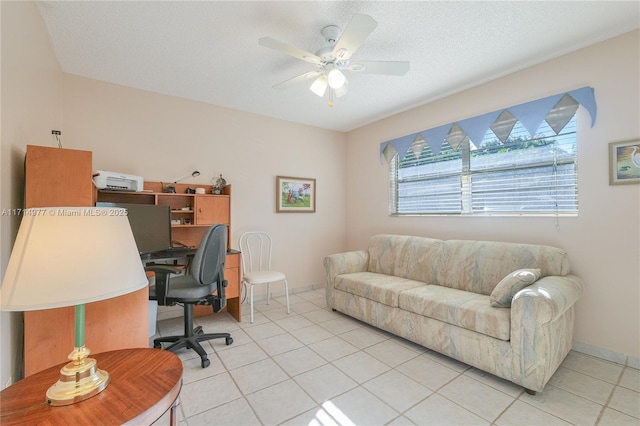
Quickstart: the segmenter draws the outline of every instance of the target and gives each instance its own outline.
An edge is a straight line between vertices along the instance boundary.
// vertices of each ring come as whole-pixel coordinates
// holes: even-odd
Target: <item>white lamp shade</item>
[[[346,77],[341,71],[336,68],[332,68],[328,73],[328,83],[330,87],[334,89],[338,89],[343,87],[346,81]]]
[[[347,94],[348,90],[348,85],[346,80],[345,82],[341,87],[334,89],[335,94],[337,98],[340,98]]]
[[[57,207],[29,209],[25,211],[0,290],[0,306],[3,311],[23,311],[56,308],[98,301],[126,294],[144,288],[148,283],[129,223],[125,209],[108,207]]]
[[[327,79],[327,75],[321,74],[312,84],[309,89],[318,96],[322,97],[324,95],[328,85]]]

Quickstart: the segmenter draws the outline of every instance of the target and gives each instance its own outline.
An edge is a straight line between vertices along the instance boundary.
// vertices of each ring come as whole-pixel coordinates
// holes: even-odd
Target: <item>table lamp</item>
[[[182,181],[191,177],[197,177],[201,174],[200,173],[199,171],[193,171],[191,174],[181,178],[175,181],[170,185],[164,186],[163,191],[163,192],[168,193],[176,193],[176,189],[174,185]]]
[[[46,400],[49,405],[57,406],[68,405],[90,398],[106,388],[110,380],[109,374],[97,368],[95,359],[88,358],[90,351],[85,346],[85,303],[94,302],[119,296],[141,289],[149,284],[146,277],[129,223],[126,209],[106,207],[53,207],[49,208],[34,208],[25,210],[0,291],[0,309],[7,311],[26,311],[75,306],[75,346],[68,358],[72,361],[61,368],[59,381],[51,386],[46,393]]]

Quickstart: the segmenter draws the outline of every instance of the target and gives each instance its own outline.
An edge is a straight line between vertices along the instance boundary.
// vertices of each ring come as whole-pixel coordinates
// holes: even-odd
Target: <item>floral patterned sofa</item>
[[[583,294],[583,284],[580,278],[569,274],[570,268],[568,257],[563,250],[549,246],[483,241],[441,240],[421,237],[394,235],[378,235],[371,238],[366,250],[331,255],[325,258],[327,304],[331,308],[460,361],[523,386],[530,393],[540,392],[571,349],[573,340],[575,303]]]

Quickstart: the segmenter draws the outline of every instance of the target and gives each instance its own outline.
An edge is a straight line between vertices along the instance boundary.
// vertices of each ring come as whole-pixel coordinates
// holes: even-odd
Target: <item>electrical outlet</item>
[[[57,130],[53,130],[51,131],[52,135],[61,135],[61,131]]]

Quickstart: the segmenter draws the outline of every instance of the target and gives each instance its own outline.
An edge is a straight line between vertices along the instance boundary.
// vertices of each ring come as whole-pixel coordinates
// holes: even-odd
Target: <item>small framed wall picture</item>
[[[288,212],[311,213],[316,212],[316,180],[309,178],[288,177],[284,176],[276,176],[276,213],[283,213]]]
[[[609,161],[610,177],[609,181],[610,185],[631,184],[636,184],[640,183],[640,139],[635,139],[626,141],[613,142],[609,144]]]

